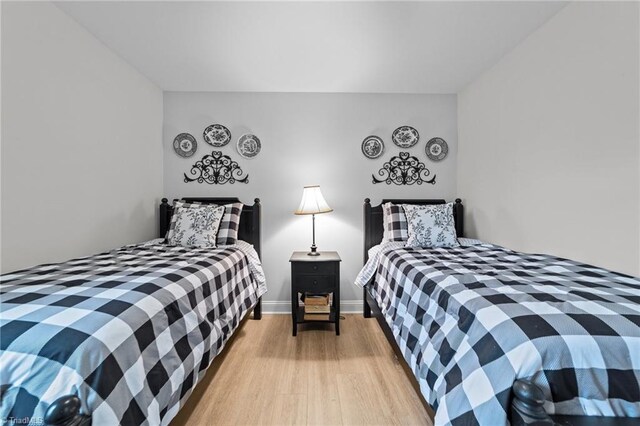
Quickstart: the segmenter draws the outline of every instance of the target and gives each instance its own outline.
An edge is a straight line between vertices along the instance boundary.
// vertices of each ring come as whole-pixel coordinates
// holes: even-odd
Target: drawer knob
[[[318,268],[317,264],[316,266],[315,264],[313,267],[314,270],[317,270]]]
[[[314,280],[313,283],[314,285],[317,284],[317,280]]]

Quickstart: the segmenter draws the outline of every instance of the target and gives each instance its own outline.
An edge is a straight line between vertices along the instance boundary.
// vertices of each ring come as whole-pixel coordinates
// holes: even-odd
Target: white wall
[[[638,3],[571,3],[488,71],[458,95],[459,122],[458,191],[466,203],[467,230],[480,238],[523,251],[547,252],[640,276],[639,141],[639,56]]]
[[[2,271],[6,272],[38,263],[60,261],[157,236],[156,210],[162,190],[162,91],[124,62],[50,2],[2,3]]]
[[[335,212],[316,216],[317,244],[320,250],[338,250],[343,260],[341,289],[343,302],[361,299],[361,291],[352,284],[363,262],[363,240],[362,207],[364,198],[369,196],[376,205],[382,198],[399,197],[434,197],[452,199],[456,196],[456,176],[455,171],[457,147],[456,95],[283,94],[197,93],[164,92],[164,181],[165,195],[170,198],[186,196],[238,196],[247,204],[258,196],[263,202],[263,234],[262,257],[269,288],[264,309],[286,311],[290,292],[290,268],[288,260],[292,250],[308,250],[311,243],[311,217],[292,215],[300,202],[303,185],[320,184],[324,197]],[[249,175],[249,184],[217,185],[184,183],[183,176],[194,162],[214,149],[203,141],[202,133],[206,126],[214,123],[224,124],[232,131],[233,142],[219,150],[233,157]],[[372,184],[372,176],[392,154],[397,155],[400,150],[391,142],[391,134],[395,128],[404,124],[413,125],[420,132],[421,140],[410,152],[419,157],[437,176],[437,185],[407,186]],[[259,156],[250,160],[242,159],[236,152],[235,143],[241,134],[252,131],[262,140],[263,148]],[[179,158],[172,149],[173,138],[184,131],[195,136],[199,144],[198,151],[189,159]],[[426,141],[433,136],[443,137],[449,143],[450,155],[438,164],[429,161],[424,152]],[[371,134],[382,136],[386,146],[386,153],[379,160],[369,160],[360,153],[362,139]],[[342,305],[346,309],[362,308],[354,302]]]

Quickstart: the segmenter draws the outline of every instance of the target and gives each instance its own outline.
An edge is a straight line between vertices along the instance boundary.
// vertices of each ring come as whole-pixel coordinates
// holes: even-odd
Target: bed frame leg
[[[363,287],[363,312],[364,318],[370,318],[372,317],[371,308],[368,302],[367,301],[367,294],[366,287]]]
[[[256,320],[261,320],[262,316],[262,298],[260,297],[257,302],[253,310],[253,319]]]
[[[55,400],[48,408],[45,414],[44,419],[45,425],[50,426],[87,426],[91,425],[91,416],[80,414],[81,402],[77,396],[73,395],[66,395]]]
[[[515,381],[512,387],[513,397],[510,408],[510,425],[515,426],[535,425],[538,426],[555,425],[553,421],[545,411],[543,405],[545,400],[543,391],[530,380],[520,379]]]

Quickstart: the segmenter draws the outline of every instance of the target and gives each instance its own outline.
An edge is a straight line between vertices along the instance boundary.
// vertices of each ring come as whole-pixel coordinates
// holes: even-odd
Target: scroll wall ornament
[[[236,161],[233,161],[229,155],[223,155],[221,151],[213,151],[211,155],[206,155],[192,166],[190,173],[193,177],[189,177],[185,172],[184,177],[184,183],[195,182],[213,184],[221,184],[248,183],[248,175],[243,176],[243,172]]]
[[[376,178],[375,174],[372,174],[373,184],[381,183],[401,185],[411,185],[416,184],[420,185],[424,183],[432,184],[436,184],[436,175],[429,179],[430,171],[426,168],[425,164],[421,162],[414,156],[410,156],[409,152],[400,152],[398,156],[394,156],[387,162],[383,166],[378,172],[382,179]]]

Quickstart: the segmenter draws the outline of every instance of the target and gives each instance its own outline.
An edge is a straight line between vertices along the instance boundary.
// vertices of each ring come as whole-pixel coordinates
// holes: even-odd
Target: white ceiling
[[[161,1],[139,2],[99,2],[81,1],[55,3],[63,10],[114,51],[163,89],[169,91],[424,93],[456,93],[561,9],[567,3],[561,2],[371,2],[171,2]]]

